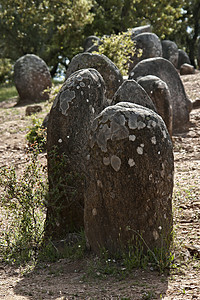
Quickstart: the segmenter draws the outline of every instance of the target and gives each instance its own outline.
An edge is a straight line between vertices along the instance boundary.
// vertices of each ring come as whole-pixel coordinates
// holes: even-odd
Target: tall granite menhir
[[[83,192],[85,183],[86,165],[89,158],[88,144],[91,124],[95,116],[100,113],[106,104],[105,93],[105,84],[102,77],[99,72],[94,69],[84,69],[73,73],[66,81],[62,87],[54,102],[49,115],[47,141],[49,192],[49,196],[47,212],[46,227],[46,236],[51,236],[54,240],[66,237],[67,233],[79,230],[83,227],[84,223],[83,215],[84,205]]]
[[[184,131],[188,127],[189,121],[189,116],[192,106],[190,99],[186,95],[183,84],[178,73],[173,65],[168,60],[158,57],[160,58],[152,58],[146,59],[140,62],[132,69],[128,79],[133,79],[137,81],[142,77],[149,75],[153,75],[158,77],[166,83],[169,89],[171,97],[171,101],[173,117],[173,123],[172,127],[173,133]]]
[[[51,87],[52,83],[51,75],[47,66],[45,62],[39,57],[33,54],[28,54],[19,58],[16,62],[14,66],[14,79],[15,83],[19,96],[19,100],[18,104],[23,105],[23,104],[34,103],[47,100],[49,99],[49,93],[47,90]]]
[[[149,109],[136,104],[126,102],[122,102],[106,108],[94,119],[90,144],[91,148],[90,154],[89,175],[87,182],[85,196],[85,230],[87,241],[93,251],[98,254],[103,248],[114,254],[121,251],[127,250],[128,246],[137,246],[137,241],[144,245],[144,251],[148,248],[152,250],[157,249],[168,251],[170,245],[172,228],[172,201],[173,179],[174,162],[173,157],[173,147],[170,137],[163,120],[158,114]]]

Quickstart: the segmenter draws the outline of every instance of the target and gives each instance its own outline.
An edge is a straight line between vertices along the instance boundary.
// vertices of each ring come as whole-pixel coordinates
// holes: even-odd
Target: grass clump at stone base
[[[74,260],[83,259],[89,259],[89,265],[86,271],[87,278],[93,277],[102,278],[109,276],[116,276],[124,279],[134,268],[139,268],[155,270],[162,272],[172,266],[174,257],[171,252],[166,253],[164,249],[144,252],[144,242],[139,237],[135,247],[129,246],[128,251],[125,251],[119,255],[111,256],[106,250],[102,250],[100,257],[96,257],[87,250],[84,232],[69,234],[65,240],[56,242],[49,239],[44,241],[45,225],[48,189],[46,168],[41,165],[38,160],[39,153],[36,149],[27,154],[27,159],[24,170],[21,174],[17,174],[17,169],[13,166],[0,168],[0,201],[1,211],[3,215],[3,222],[1,227],[0,242],[0,260],[9,263],[21,265],[25,263],[36,263],[44,261],[53,262],[65,258]]]
[[[29,131],[26,135],[26,138],[28,142],[30,149],[35,149],[40,150],[42,151],[46,149],[47,135],[47,129],[43,127],[42,122],[42,120],[33,116],[32,117],[32,124],[33,125],[29,126]]]
[[[15,84],[10,83],[8,84],[1,84],[0,87],[0,102],[7,100],[14,97],[17,97],[18,95],[17,91],[14,85]]]

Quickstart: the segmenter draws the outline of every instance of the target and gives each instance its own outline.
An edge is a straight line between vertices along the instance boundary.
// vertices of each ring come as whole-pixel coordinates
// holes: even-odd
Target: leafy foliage
[[[42,125],[42,121],[39,119],[35,117],[32,117],[32,126],[29,127],[30,130],[29,131],[26,136],[26,138],[28,141],[28,143],[31,148],[35,148],[39,150],[44,150],[46,146],[47,135],[46,128],[45,129]]]
[[[0,169],[0,186],[4,190],[1,194],[0,204],[4,211],[5,215],[5,221],[6,227],[0,238],[0,252],[4,259],[8,261],[19,262],[27,261],[37,257],[43,239],[44,227],[46,183],[44,179],[43,168],[38,163],[37,158],[38,152],[33,152],[30,161],[28,161],[27,165],[22,175],[18,176],[14,167],[4,167]]]
[[[130,57],[134,55],[136,49],[135,48],[135,43],[132,41],[131,36],[131,32],[130,30],[127,32],[123,32],[116,35],[117,34],[113,34],[110,36],[103,36],[101,40],[101,44],[99,46],[99,50],[98,52],[105,55],[111,59],[116,65],[119,69],[121,71],[122,75],[127,75],[128,69],[129,69],[128,62]]]
[[[89,12],[92,4],[91,0],[64,0],[60,1],[52,0],[33,1],[9,0],[2,0],[0,7],[0,25],[1,29],[0,46],[2,50],[2,56],[12,59],[14,61],[19,58],[19,57],[28,53],[33,53],[44,59],[48,65],[53,67],[67,58],[72,58],[74,54],[80,51],[80,45],[82,38],[82,34],[84,26],[92,22],[92,13]]]

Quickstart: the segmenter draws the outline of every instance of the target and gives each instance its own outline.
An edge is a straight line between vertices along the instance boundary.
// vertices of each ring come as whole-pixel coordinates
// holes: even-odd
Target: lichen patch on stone
[[[69,109],[69,104],[75,97],[75,93],[72,89],[72,91],[68,89],[66,90],[65,90],[61,93],[59,98],[60,100],[60,108],[62,112],[62,114],[66,115],[67,110]]]
[[[144,154],[143,153],[143,147],[137,147],[137,153],[140,155]]]
[[[120,170],[121,164],[121,160],[118,156],[114,155],[112,156],[111,157],[111,165],[112,167],[116,172]]]
[[[131,141],[135,141],[136,140],[136,136],[134,135],[129,135],[129,140]]]
[[[135,164],[134,160],[131,158],[129,158],[128,163],[130,167],[133,167]]]

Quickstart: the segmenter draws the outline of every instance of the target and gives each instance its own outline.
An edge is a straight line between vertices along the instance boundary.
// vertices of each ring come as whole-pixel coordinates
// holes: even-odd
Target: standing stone
[[[133,39],[134,42],[135,40],[136,45],[136,51],[135,55],[131,58],[129,66],[129,70],[130,70],[140,61],[144,59],[155,57],[161,57],[162,55],[162,47],[161,42],[157,35],[153,33],[152,33],[147,32],[136,35]],[[140,53],[142,50],[142,56]]]
[[[168,60],[173,64],[175,68],[178,68],[178,57],[179,55],[178,48],[175,42],[168,40],[163,40],[162,42],[162,46],[163,58],[167,59]]]
[[[144,246],[144,251],[149,247],[152,251],[156,249],[168,250],[170,244],[172,229],[172,206],[173,172],[174,168],[173,157],[173,148],[171,140],[165,125],[161,117],[153,111],[139,105],[126,102],[123,102],[106,108],[102,112],[94,121],[91,142],[90,164],[89,175],[85,196],[85,230],[87,241],[93,251],[98,254],[103,248],[114,254],[128,249],[128,245],[133,246],[138,246],[137,241]]]
[[[197,52],[197,63],[200,70],[200,37],[198,41]]]
[[[191,110],[191,102],[188,98],[185,92],[183,84],[178,73],[172,64],[167,60],[163,58],[153,58],[144,60],[139,63],[132,69],[130,74],[129,79],[134,79],[138,82],[139,78],[148,75],[154,75],[158,77],[166,83],[169,89],[171,96],[172,101],[173,121],[173,133],[182,131],[186,129],[188,125],[189,121],[189,114]]]
[[[36,103],[42,101],[49,99],[49,92],[45,91],[46,89],[50,88],[52,84],[51,77],[49,70],[46,64],[42,59],[37,56],[33,54],[27,54],[17,60],[14,66],[14,80],[17,90],[19,94],[19,100],[18,104]]]
[[[172,135],[172,116],[173,118],[172,111],[172,104],[171,95],[168,87],[166,83],[156,76],[151,75],[147,75],[147,76],[142,77],[138,80],[138,84],[142,86],[152,100],[157,110],[157,113],[163,118],[169,133],[171,137]]]
[[[143,26],[135,27],[131,29],[131,35],[133,39],[136,35],[143,33],[148,32],[152,33],[150,32],[152,32],[151,25],[145,25]]]
[[[83,227],[84,223],[83,217],[84,205],[83,195],[85,175],[87,173],[86,164],[89,158],[88,147],[88,143],[90,132],[91,123],[95,116],[100,113],[105,105],[105,84],[101,75],[94,69],[84,69],[73,73],[65,82],[57,96],[54,102],[49,115],[47,134],[47,149],[48,167],[49,189],[49,199],[47,208],[46,231],[46,235],[56,239],[65,237],[67,233],[79,230]]]
[[[188,55],[187,54],[184,50],[180,49],[178,49],[178,64],[177,68],[180,69],[180,68],[184,63],[191,64],[191,62]]]
[[[84,44],[84,51],[86,51],[96,43],[100,44],[98,43],[100,43],[100,38],[96,37],[98,36],[90,35],[92,36],[89,36],[85,39]]]
[[[122,84],[118,89],[114,95],[112,100],[111,105],[114,105],[120,102],[129,102],[133,103],[146,107],[155,111],[156,111],[156,109],[151,99],[146,92],[143,87],[142,87],[134,80],[125,80]]]
[[[66,78],[67,78],[73,73],[78,70],[86,68],[93,68],[97,70],[102,76],[105,82],[106,86],[106,95],[107,99],[111,99],[118,88],[122,83],[123,82],[123,78],[119,70],[113,62],[108,58],[104,55],[88,53],[87,52],[85,53],[77,54],[72,60],[70,63],[66,73]]]

